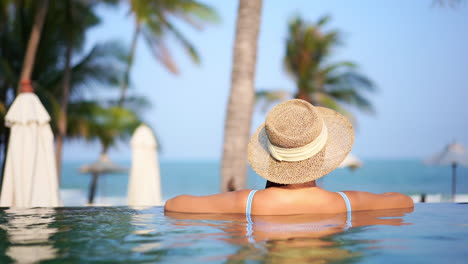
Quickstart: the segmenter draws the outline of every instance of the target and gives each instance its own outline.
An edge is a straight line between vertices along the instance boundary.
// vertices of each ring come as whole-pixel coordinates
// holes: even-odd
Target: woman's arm
[[[165,211],[195,213],[245,213],[245,204],[249,190],[241,190],[243,191],[230,192],[212,195],[204,196],[180,195],[168,200],[165,205]]]
[[[363,210],[375,210],[382,209],[405,208],[410,208],[414,207],[413,201],[409,196],[396,192],[389,192],[381,194],[376,194],[367,192],[355,191],[346,191],[346,194],[350,197],[351,201],[352,211]]]

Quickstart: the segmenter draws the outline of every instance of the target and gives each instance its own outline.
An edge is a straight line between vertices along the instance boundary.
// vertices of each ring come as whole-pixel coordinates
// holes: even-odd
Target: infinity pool
[[[417,204],[414,210],[395,210],[352,213],[352,227],[348,227],[346,214],[332,215],[310,215],[279,217],[253,217],[250,225],[243,215],[176,214],[164,214],[162,207],[143,208],[115,207],[43,208],[16,210],[0,208],[0,263],[168,263],[423,263],[468,263],[468,204]]]

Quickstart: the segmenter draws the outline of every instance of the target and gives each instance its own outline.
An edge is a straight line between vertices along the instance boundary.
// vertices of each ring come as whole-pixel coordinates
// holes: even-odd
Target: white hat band
[[[323,123],[321,132],[317,138],[310,143],[306,145],[300,147],[294,148],[283,148],[272,145],[268,139],[267,144],[270,155],[274,158],[279,161],[284,161],[295,162],[305,160],[310,158],[316,154],[321,151],[326,144],[328,137],[328,133],[327,128],[324,123]]]

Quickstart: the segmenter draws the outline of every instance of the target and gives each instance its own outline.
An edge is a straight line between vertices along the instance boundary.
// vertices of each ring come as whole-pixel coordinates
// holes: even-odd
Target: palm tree
[[[70,137],[84,138],[88,141],[99,141],[102,148],[98,164],[112,164],[106,154],[109,148],[116,144],[118,139],[127,139],[141,122],[136,114],[131,110],[115,106],[107,107],[103,107],[102,104],[96,101],[89,101],[76,104],[69,104],[73,114],[69,115],[70,124],[67,132]],[[92,165],[85,170],[93,175],[89,192],[88,201],[89,205],[93,203],[99,175],[105,172],[96,172]],[[116,167],[107,169],[110,171],[119,171],[123,168]]]
[[[37,50],[41,36],[42,30],[48,9],[48,0],[39,1],[38,6],[34,15],[34,21],[32,24],[31,30],[28,36],[28,42],[25,54],[22,59],[22,67],[19,79],[16,83],[17,85],[16,93],[20,93],[23,87],[27,90],[32,89],[31,82],[31,77],[35,62],[35,59]],[[0,28],[1,31],[0,35],[2,45],[7,42],[4,36],[9,34],[9,24],[11,21],[10,13],[12,13],[11,8],[15,3],[12,1],[4,0],[0,2],[1,15]],[[7,105],[6,101],[8,90],[11,90],[11,87],[8,87],[8,82],[11,76],[5,76],[0,78],[1,90],[3,90],[0,96],[1,100],[0,107],[0,111],[2,115],[1,121],[3,121],[3,117],[6,113]],[[3,145],[2,149],[3,153],[2,157],[4,162],[6,153],[9,134],[9,129],[3,126],[0,130],[0,144]],[[8,75],[11,75],[11,68],[6,67],[3,64],[3,72],[6,69]],[[8,47],[0,53],[0,57],[4,57],[1,53],[8,53]],[[3,175],[3,172],[5,163],[2,162],[1,174]],[[17,5],[25,5],[25,3],[21,2]]]
[[[375,92],[375,86],[371,80],[358,72],[358,68],[356,64],[350,61],[330,62],[330,58],[332,54],[333,48],[340,44],[340,32],[336,30],[323,31],[323,29],[331,18],[325,15],[314,24],[306,23],[299,16],[289,22],[289,34],[287,40],[284,62],[287,73],[293,78],[296,83],[297,91],[291,96],[293,97],[305,100],[317,106],[322,106],[334,109],[343,114],[355,122],[354,116],[349,112],[348,108],[354,108],[369,113],[374,113],[372,105],[365,97],[364,92]],[[260,90],[256,92],[257,101],[262,102],[267,106],[273,102],[283,100],[287,97],[284,90]]]
[[[118,141],[127,139],[141,122],[139,118],[135,112],[125,108],[114,106],[104,106],[101,102],[95,101],[82,101],[75,103],[71,103],[69,107],[71,111],[69,115],[69,123],[67,132],[70,138],[83,138],[88,141],[92,142],[97,140],[101,145],[101,155],[106,154],[110,147],[114,146]]]
[[[224,192],[237,190],[245,188],[247,171],[247,144],[249,139],[251,122],[254,100],[254,83],[256,60],[258,35],[259,31],[262,5],[262,0],[239,0],[239,6],[238,10],[235,41],[234,45],[233,64],[231,78],[231,87],[226,116],[224,135],[224,146],[221,173],[222,175],[221,190]]]
[[[98,18],[81,10],[79,23],[74,23],[73,46],[73,57],[70,69],[73,73],[69,78],[69,95],[65,97],[63,88],[65,76],[64,63],[68,47],[67,37],[62,29],[66,13],[63,8],[66,3],[62,1],[52,1],[49,6],[48,15],[42,31],[41,39],[35,61],[35,67],[32,74],[37,94],[51,115],[52,119],[51,124],[54,133],[58,135],[60,115],[64,113],[59,103],[66,97],[70,103],[77,104],[86,100],[86,95],[100,88],[118,87],[125,63],[123,49],[115,43],[98,44],[89,51],[83,52],[81,48],[84,41],[84,35],[86,28],[99,22]],[[5,112],[3,108],[7,108],[11,102],[11,95],[15,95],[25,49],[23,44],[29,35],[35,12],[33,1],[12,1],[12,4],[0,5],[1,11],[5,16],[0,17],[0,107],[0,119],[3,119]],[[0,143],[6,146],[8,131],[0,125]],[[67,115],[73,115],[74,108],[66,110]],[[84,27],[81,29],[76,27],[80,25]]]
[[[334,47],[340,44],[340,33],[336,30],[323,31],[323,29],[331,17],[325,16],[318,20],[315,24],[310,24],[306,23],[299,17],[292,20],[289,24],[289,33],[286,45],[286,53],[284,58],[284,62],[286,69],[289,74],[296,82],[297,91],[294,97],[308,101],[314,105],[328,107],[336,110],[351,118],[352,116],[346,107],[353,107],[365,112],[373,112],[372,104],[363,96],[363,91],[374,91],[375,87],[371,80],[365,76],[357,72],[357,64],[348,61],[334,62],[330,62],[330,57]]]
[[[62,151],[67,129],[67,110],[70,92],[72,69],[73,50],[81,48],[86,30],[93,26],[98,24],[99,20],[93,11],[94,4],[92,2],[81,0],[66,0],[62,1],[54,2],[55,5],[58,5],[60,9],[64,10],[61,26],[61,30],[65,38],[64,63],[64,71],[62,83],[62,91],[60,101],[59,113],[57,123],[57,132],[55,138],[55,151],[57,168],[59,180],[60,180],[62,159]]]
[[[121,86],[121,93],[118,105],[122,105],[127,98],[126,94],[130,79],[130,74],[135,56],[138,39],[141,35],[149,46],[155,57],[161,63],[171,72],[175,74],[178,73],[178,68],[171,55],[168,47],[165,42],[169,35],[175,38],[195,63],[199,63],[200,59],[198,53],[195,48],[190,42],[175,25],[173,20],[179,19],[194,27],[199,28],[208,22],[214,22],[218,20],[216,13],[211,7],[193,0],[128,0],[130,7],[130,13],[133,14],[135,22],[131,46],[127,60],[127,67],[125,71]]]
[[[64,99],[63,81],[67,70],[59,69],[45,79],[38,79],[38,94],[48,109],[52,119],[51,126],[56,135],[60,135],[62,133],[62,142],[66,139],[72,139],[80,137],[89,140],[93,140],[97,139],[103,147],[103,151],[107,151],[109,147],[113,146],[116,138],[109,138],[110,136],[128,136],[129,132],[120,125],[119,120],[115,120],[113,124],[109,122],[105,123],[95,121],[98,120],[115,118],[117,119],[121,117],[120,115],[112,115],[107,113],[110,108],[106,106],[108,103],[96,101],[91,105],[84,95],[86,91],[99,85],[108,86],[117,86],[124,67],[123,53],[123,49],[115,43],[105,43],[94,47],[77,62],[70,67],[70,72],[73,72],[69,80],[69,93],[66,97],[66,112],[64,112]],[[76,120],[80,118],[89,122],[94,129],[91,134],[80,133],[76,129],[77,125]],[[137,116],[135,112],[129,109],[121,109],[121,113],[125,111],[132,115]],[[101,135],[95,134],[105,130],[112,131],[114,133]],[[88,107],[94,112],[87,112],[82,109]],[[56,136],[56,150],[59,142],[57,141],[60,137]],[[57,160],[57,164],[61,164],[61,156]],[[61,128],[66,128],[65,132],[60,132]],[[121,135],[116,132],[120,130]],[[62,122],[67,122],[64,126]],[[111,128],[111,124],[116,125]]]
[[[27,85],[30,83],[31,75],[33,70],[35,58],[40,39],[43,26],[46,16],[48,8],[48,0],[39,1],[39,6],[35,15],[34,23],[31,31],[30,36],[27,47],[26,53],[24,57],[24,61],[22,65],[22,69],[20,77],[20,81],[18,86],[17,93],[20,93],[21,85]]]

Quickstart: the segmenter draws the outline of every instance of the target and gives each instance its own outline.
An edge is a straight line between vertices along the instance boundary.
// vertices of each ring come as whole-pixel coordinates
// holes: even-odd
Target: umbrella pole
[[[455,202],[456,186],[456,169],[457,165],[458,164],[454,163],[452,165],[452,202]]]
[[[88,199],[88,203],[89,205],[93,204],[96,188],[97,185],[98,173],[92,173],[92,182],[90,186]]]

